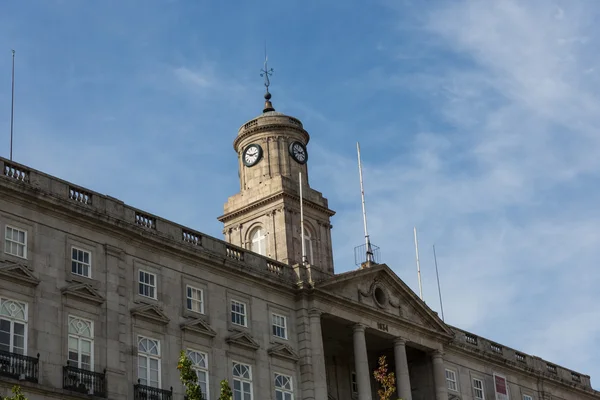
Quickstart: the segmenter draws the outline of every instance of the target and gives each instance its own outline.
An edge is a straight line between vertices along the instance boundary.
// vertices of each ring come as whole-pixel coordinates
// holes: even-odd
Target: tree
[[[395,375],[393,371],[388,373],[388,369],[385,356],[380,356],[379,361],[379,367],[373,372],[375,380],[379,383],[381,387],[377,392],[380,400],[390,400],[392,396],[396,390],[395,383]]]
[[[16,385],[12,388],[13,397],[5,397],[2,399],[7,400],[27,400],[27,398],[22,394],[20,386]]]
[[[220,395],[218,400],[232,400],[233,398],[233,394],[228,382],[226,379],[225,379],[220,382]]]
[[[186,388],[185,397],[188,400],[206,400],[204,396],[198,383],[198,378],[196,372],[192,368],[192,362],[187,356],[184,351],[181,351],[180,356],[177,367],[180,373],[180,379]],[[14,400],[20,400],[19,398]]]

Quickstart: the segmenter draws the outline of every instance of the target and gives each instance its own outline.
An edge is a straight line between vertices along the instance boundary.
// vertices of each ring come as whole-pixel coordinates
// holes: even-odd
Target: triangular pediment
[[[202,319],[192,319],[194,320],[187,321],[181,324],[180,327],[183,330],[187,330],[204,335],[210,337],[214,337],[217,333],[210,326],[207,322]]]
[[[151,304],[146,304],[131,310],[131,315],[136,317],[145,319],[162,324],[167,324],[170,320],[157,305]]]
[[[10,280],[14,282],[31,286],[37,286],[41,281],[33,275],[33,274],[25,265],[17,263],[0,263],[0,278]]]
[[[254,340],[249,333],[245,332],[237,332],[226,339],[227,343],[236,345],[254,350],[256,350],[260,347],[259,343]]]
[[[344,297],[350,301],[368,306],[396,316],[411,323],[444,335],[452,336],[453,332],[439,317],[436,312],[431,309],[385,264],[377,264],[370,267],[336,275],[324,281],[317,283],[316,288],[326,293],[339,297]]]
[[[268,350],[269,355],[291,360],[295,362],[299,360],[298,354],[288,345],[281,343],[275,345]]]
[[[81,300],[93,303],[98,304],[98,305],[104,303],[105,299],[99,292],[90,285],[85,283],[75,283],[67,286],[61,289],[62,294]]]

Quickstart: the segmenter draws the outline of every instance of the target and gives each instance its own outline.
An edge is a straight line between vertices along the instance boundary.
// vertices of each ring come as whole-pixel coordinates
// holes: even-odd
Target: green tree
[[[218,400],[232,400],[233,398],[233,394],[228,382],[226,379],[225,379],[220,382],[220,395]]]
[[[186,388],[185,397],[188,400],[206,400],[204,396],[198,383],[198,378],[196,372],[192,368],[192,362],[187,356],[184,351],[181,351],[180,356],[177,367],[180,373],[180,379]]]
[[[13,396],[9,397],[5,397],[2,399],[7,400],[27,400],[27,398],[22,394],[20,386],[16,385],[17,386],[13,386],[12,390]]]
[[[390,400],[396,390],[395,381],[395,376],[394,372],[388,372],[388,368],[385,356],[380,356],[379,361],[379,367],[373,372],[375,380],[379,383],[381,387],[377,391],[380,400]]]

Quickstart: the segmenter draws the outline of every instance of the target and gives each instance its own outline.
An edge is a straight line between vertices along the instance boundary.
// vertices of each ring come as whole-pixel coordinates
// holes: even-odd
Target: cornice
[[[0,277],[17,283],[26,285],[31,286],[36,286],[41,282],[25,265],[18,263],[7,263],[2,266],[0,262]]]
[[[303,136],[305,142],[305,146],[310,141],[310,136],[306,130],[301,127],[294,125],[289,125],[281,123],[275,123],[271,124],[259,125],[246,130],[235,138],[233,142],[233,148],[237,151],[239,143],[246,138],[255,134],[277,130],[288,130],[295,131],[299,133]],[[281,136],[285,136],[285,132],[281,131]]]
[[[86,283],[76,283],[65,286],[60,290],[63,295],[74,297],[81,300],[93,303],[97,305],[100,305],[104,303],[105,299],[101,294],[90,285]]]

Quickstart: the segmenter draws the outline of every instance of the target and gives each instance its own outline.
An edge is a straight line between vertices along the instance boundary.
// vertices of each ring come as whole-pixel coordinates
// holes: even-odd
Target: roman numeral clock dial
[[[262,157],[263,152],[261,146],[257,144],[251,144],[243,151],[242,158],[243,162],[245,166],[250,167],[254,166],[259,162]]]
[[[307,161],[308,156],[307,151],[304,145],[297,141],[293,141],[289,146],[289,152],[291,156],[294,160],[300,164],[305,164]]]

